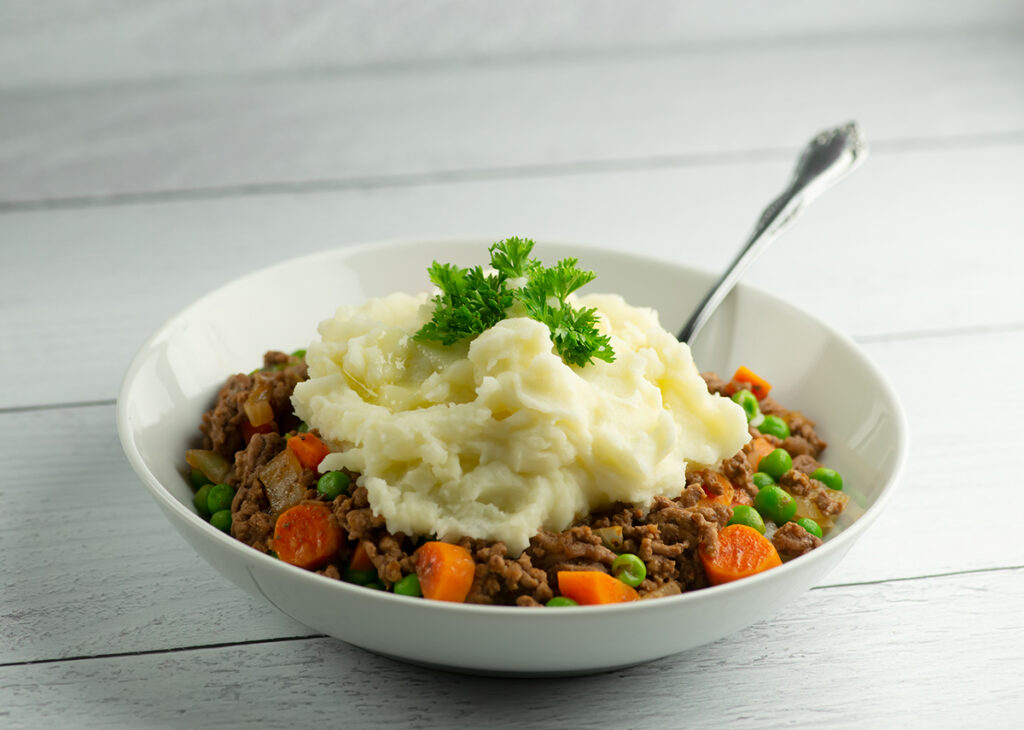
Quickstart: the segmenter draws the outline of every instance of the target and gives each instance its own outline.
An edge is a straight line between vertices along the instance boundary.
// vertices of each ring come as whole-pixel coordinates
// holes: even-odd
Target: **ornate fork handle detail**
[[[748,267],[799,215],[808,204],[858,166],[867,157],[868,145],[857,123],[850,123],[824,131],[815,136],[805,148],[798,161],[789,185],[782,194],[769,204],[760,217],[750,238],[715,285],[710,289],[678,336],[681,341],[690,343],[731,290]]]

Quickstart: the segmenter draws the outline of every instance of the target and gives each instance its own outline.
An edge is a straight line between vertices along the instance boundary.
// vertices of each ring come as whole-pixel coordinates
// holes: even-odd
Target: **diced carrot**
[[[272,547],[280,559],[291,564],[308,569],[316,568],[330,561],[338,552],[342,544],[344,534],[332,511],[326,504],[319,502],[303,502],[281,513],[276,522]]]
[[[559,592],[564,596],[572,599],[581,605],[592,605],[618,603],[639,600],[639,595],[636,590],[611,575],[598,571],[558,571],[557,576]]]
[[[374,570],[375,567],[366,549],[366,541],[361,540],[358,544],[354,551],[350,561],[350,567],[355,570],[365,571],[366,570]]]
[[[459,545],[437,541],[431,541],[420,546],[414,555],[417,575],[423,596],[429,599],[453,602],[463,602],[470,591],[476,572],[476,564],[469,550]]]
[[[755,373],[744,366],[740,366],[733,375],[732,381],[744,383],[748,385],[749,389],[756,398],[760,400],[767,396],[771,389],[771,384],[766,381]],[[731,384],[726,390],[728,395],[731,395],[739,389]]]
[[[760,437],[756,437],[749,442],[744,448],[747,454],[748,462],[753,470],[757,471],[761,460],[776,448],[766,438]]]
[[[242,436],[247,444],[254,434],[266,434],[276,430],[275,425],[273,421],[267,422],[259,426],[253,426],[248,419],[242,421],[241,430]]]
[[[326,455],[330,454],[330,449],[315,435],[311,433],[300,433],[288,439],[287,447],[295,453],[304,468],[315,469]]]
[[[722,473],[711,471],[706,471],[707,480],[713,481],[717,490],[709,490],[707,486],[701,485],[707,496],[699,501],[703,504],[716,503],[727,505],[732,505],[735,494],[735,490],[731,482]]]
[[[722,529],[718,534],[718,549],[715,557],[710,557],[702,544],[699,553],[709,581],[713,586],[747,577],[780,565],[781,560],[773,544],[755,529],[746,525],[734,524]]]

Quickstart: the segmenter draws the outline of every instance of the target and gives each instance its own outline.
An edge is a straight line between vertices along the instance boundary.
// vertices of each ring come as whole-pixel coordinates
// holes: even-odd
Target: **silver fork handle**
[[[787,228],[795,221],[803,209],[827,189],[844,177],[866,158],[868,150],[867,142],[855,121],[841,126],[821,132],[806,146],[798,161],[789,185],[762,213],[750,238],[715,285],[709,290],[678,336],[679,340],[690,343],[731,290],[752,262]]]

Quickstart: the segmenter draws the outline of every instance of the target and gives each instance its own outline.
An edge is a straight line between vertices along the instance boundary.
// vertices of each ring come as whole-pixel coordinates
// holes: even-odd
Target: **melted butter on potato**
[[[610,335],[616,362],[597,361],[583,368],[566,365],[554,351],[546,325],[522,316],[503,320],[471,342],[449,347],[417,342],[411,337],[430,317],[429,295],[394,294],[356,307],[344,307],[319,326],[321,338],[308,347],[309,380],[298,385],[292,399],[297,414],[341,450],[327,456],[320,470],[347,468],[360,473],[374,511],[385,517],[389,531],[453,538],[467,536],[505,541],[512,553],[521,551],[540,528],[558,532],[595,509],[620,501],[646,507],[655,495],[676,496],[684,486],[687,464],[710,465],[736,453],[749,438],[743,409],[726,399],[708,394],[687,347],[660,326],[654,310],[632,307],[615,294],[576,297],[575,304],[599,309],[602,332]]]

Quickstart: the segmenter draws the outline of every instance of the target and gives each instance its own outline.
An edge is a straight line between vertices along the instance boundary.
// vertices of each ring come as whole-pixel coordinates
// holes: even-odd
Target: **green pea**
[[[780,417],[773,415],[767,415],[757,427],[762,434],[766,434],[774,436],[780,439],[787,439],[790,435],[790,430],[786,422]]]
[[[229,510],[235,494],[235,488],[229,485],[221,483],[212,486],[207,499],[207,506],[208,510],[211,515],[222,510]]]
[[[578,602],[570,598],[562,596],[553,596],[545,605],[548,607],[562,607],[579,606]]]
[[[226,533],[230,532],[232,520],[232,516],[229,509],[223,509],[213,513],[210,518],[210,524]]]
[[[781,448],[777,448],[767,455],[762,458],[758,466],[759,471],[766,473],[777,480],[785,473],[792,469],[792,459],[788,452]]]
[[[297,430],[298,433],[307,433],[310,429],[307,423],[303,421],[300,424]]]
[[[746,415],[748,422],[760,415],[759,405],[756,397],[748,390],[744,389],[738,391],[731,396],[731,399],[742,407]]]
[[[763,472],[757,472],[752,476],[752,482],[761,490],[762,488],[776,484],[774,480],[770,475]]]
[[[836,471],[832,469],[824,467],[820,467],[810,474],[811,478],[821,482],[831,489],[836,490],[842,490],[843,486],[843,480],[841,475]]]
[[[208,507],[208,500],[209,494],[214,485],[212,484],[207,484],[199,488],[194,497],[193,504],[198,514],[207,519],[209,518],[211,513]]]
[[[765,530],[764,522],[761,516],[754,507],[746,505],[737,505],[733,507],[733,514],[727,524],[729,525],[738,524],[748,526],[756,529],[759,533],[764,534]]]
[[[342,572],[342,576],[345,581],[361,585],[366,585],[377,581],[378,575],[377,570],[355,570],[350,567],[346,567]]]
[[[306,349],[298,349],[291,353],[291,356],[297,358],[304,358],[306,354]]]
[[[802,527],[809,533],[821,539],[823,535],[820,525],[814,520],[806,517],[795,520],[796,523]]]
[[[190,473],[190,481],[194,489],[198,489],[208,484],[212,483],[210,479],[206,477],[204,473],[198,469],[193,467]]]
[[[346,473],[339,471],[332,471],[324,474],[320,477],[317,483],[317,489],[318,493],[331,500],[344,493],[349,488],[350,479]]]
[[[771,485],[760,490],[754,499],[754,506],[758,513],[766,520],[770,520],[780,526],[793,518],[797,509],[797,504],[794,498],[782,488],[776,485]]]
[[[646,567],[643,561],[636,555],[629,553],[625,553],[618,556],[613,562],[611,567],[612,573],[615,577],[624,583],[634,588],[638,586],[645,580],[647,573]]]
[[[414,572],[405,576],[394,584],[393,590],[395,594],[413,597],[422,597],[422,592],[418,577]]]

